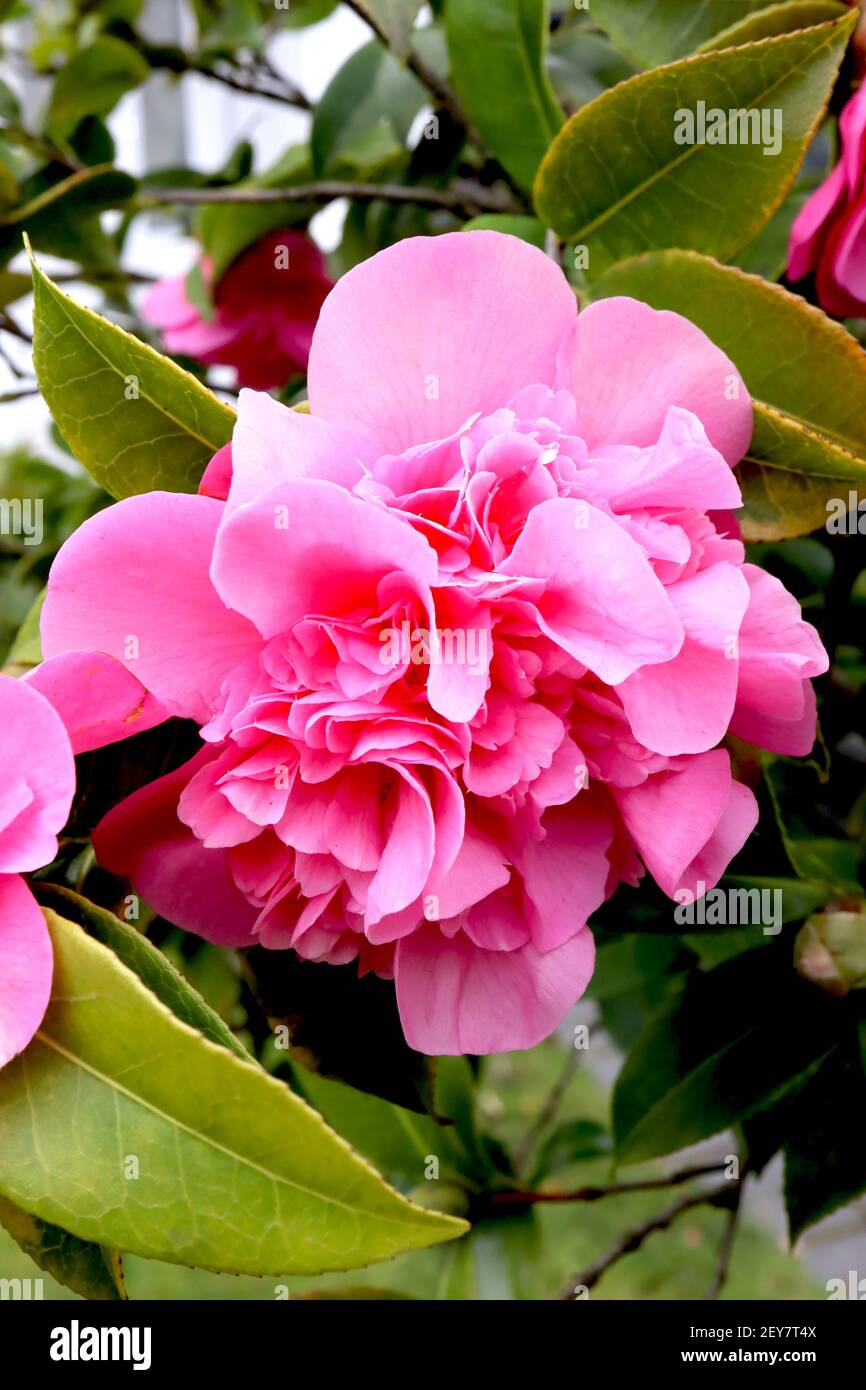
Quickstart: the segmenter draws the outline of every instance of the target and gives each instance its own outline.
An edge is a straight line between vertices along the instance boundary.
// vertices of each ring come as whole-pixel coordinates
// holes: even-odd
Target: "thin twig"
[[[40,388],[35,383],[0,394],[0,404],[10,403],[39,394]]]
[[[724,1164],[698,1166],[682,1170],[669,1176],[601,1186],[587,1186],[565,1191],[531,1191],[509,1190],[498,1191],[488,1194],[491,1206],[514,1205],[527,1205],[551,1203],[591,1202],[609,1197],[656,1190],[679,1186],[698,1177],[715,1175],[724,1170]]]
[[[718,1204],[723,1200],[731,1200],[731,1183],[724,1183],[720,1187],[683,1197],[646,1222],[626,1230],[616,1243],[581,1273],[570,1280],[568,1285],[559,1296],[559,1301],[572,1301],[575,1296],[575,1289],[591,1290],[613,1265],[626,1255],[639,1249],[649,1235],[669,1228],[679,1216],[698,1205],[707,1204]],[[742,1183],[742,1178],[737,1180],[738,1184]]]
[[[472,184],[456,182],[451,190],[441,190],[426,186],[410,186],[398,184],[374,184],[337,180],[326,180],[287,188],[275,188],[255,186],[223,188],[150,188],[138,198],[140,207],[176,204],[202,205],[215,204],[246,204],[292,202],[326,203],[344,197],[360,201],[374,201],[379,200],[442,208],[446,210],[473,214],[484,211],[515,211],[514,205],[491,190]]]
[[[705,1301],[711,1301],[719,1298],[728,1276],[732,1256],[737,1232],[743,1189],[742,1180],[732,1195],[732,1203],[726,1212],[725,1225],[718,1252],[717,1261],[712,1281],[705,1296]]]
[[[6,331],[12,336],[32,346],[32,339],[6,312],[0,311],[0,330]]]

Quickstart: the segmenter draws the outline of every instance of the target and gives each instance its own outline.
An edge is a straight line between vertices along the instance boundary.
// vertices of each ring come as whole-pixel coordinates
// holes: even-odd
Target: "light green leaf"
[[[778,285],[695,253],[674,250],[646,254],[616,266],[594,287],[598,296],[630,294],[658,308],[677,311],[694,321],[737,365],[754,400],[754,431],[748,454],[738,470],[746,504],[741,519],[746,538],[773,540],[803,534],[827,522],[827,502],[858,486],[866,493],[866,352],[844,328],[801,298]]]
[[[40,389],[64,439],[94,479],[118,498],[158,488],[174,491],[194,491],[209,459],[231,436],[235,413],[192,376],[143,343],[89,309],[72,301],[32,262],[34,290],[34,365]]]
[[[785,197],[823,112],[856,17],[853,13],[843,20],[752,44],[745,49],[706,54],[641,74],[608,91],[572,116],[550,147],[535,181],[535,205],[540,216],[564,239],[588,247],[590,277],[597,278],[614,263],[644,251],[668,247],[689,248],[727,259],[753,238]],[[725,111],[725,137],[737,136],[737,143],[699,143],[698,111]],[[742,134],[752,135],[749,112],[759,121],[767,120],[767,143],[738,140]],[[778,153],[769,154],[774,128],[779,139]]]
[[[548,0],[446,0],[446,26],[452,81],[467,111],[488,148],[522,187],[530,188],[543,155],[565,119],[545,67],[549,13]]]
[[[622,51],[646,66],[662,64],[687,55],[724,29],[765,8],[768,0],[654,0],[637,8],[634,0],[591,0],[592,17],[614,40]]]
[[[113,952],[176,1017],[214,1042],[227,1048],[246,1062],[251,1056],[219,1016],[168,959],[140,931],[118,919],[114,914],[61,885],[34,883],[34,890],[42,903],[62,914],[65,920],[75,923]]]
[[[80,1239],[21,1210],[6,1198],[0,1196],[0,1223],[29,1257],[58,1282],[87,1300],[118,1301],[126,1298],[123,1282],[121,1257],[118,1252]]]
[[[740,45],[840,18],[846,14],[846,6],[836,0],[785,0],[785,3],[772,4],[749,15],[719,32],[698,47],[698,52],[707,52]]]
[[[264,1275],[307,1274],[357,1267],[462,1235],[465,1222],[415,1207],[392,1189],[296,1095],[253,1063],[242,1061],[177,1019],[110,950],[71,923],[47,911],[56,965],[51,1005],[32,1044],[0,1072],[0,1191],[20,1207],[81,1237],[149,1257],[216,1270]]]
[[[59,72],[54,84],[48,114],[48,128],[57,137],[62,138],[71,134],[82,119],[87,115],[106,116],[125,93],[146,80],[150,72],[149,64],[131,45],[111,36],[100,36],[91,44],[75,53]]]
[[[46,591],[44,588],[33,603],[15,637],[7,657],[7,663],[12,666],[24,668],[34,667],[42,661],[40,626],[40,617]]]

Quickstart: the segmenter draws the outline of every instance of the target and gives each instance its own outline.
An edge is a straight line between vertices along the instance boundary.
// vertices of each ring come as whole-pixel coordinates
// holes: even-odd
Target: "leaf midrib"
[[[342,1209],[352,1215],[386,1221],[398,1226],[417,1226],[417,1220],[395,1216],[354,1205],[307,1187],[303,1184],[271,1171],[245,1155],[237,1153],[211,1137],[196,1130],[121,1084],[70,1051],[40,1028],[35,1035],[43,1044],[111,1089],[170,1125],[232,1160],[236,1161],[274,1183],[285,1186],[317,1200]],[[349,1154],[358,1159],[356,1155],[349,1149]],[[369,1171],[375,1176],[375,1169]]]

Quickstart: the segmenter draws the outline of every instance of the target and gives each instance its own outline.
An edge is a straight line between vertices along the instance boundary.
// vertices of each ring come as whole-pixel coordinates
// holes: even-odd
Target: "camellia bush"
[[[0,690],[0,1223],[54,1280],[86,1298],[123,1298],[122,1255],[279,1282],[277,1296],[577,1299],[617,1287],[617,1262],[690,1210],[707,1236],[706,1264],[674,1296],[761,1296],[731,1253],[757,1236],[736,1226],[743,1188],[781,1151],[790,1241],[866,1191],[866,740],[866,355],[866,94],[856,8],[828,0],[723,4],[604,0],[552,10],[545,0],[351,0],[370,32],[314,103],[273,52],[281,33],[327,19],[331,0],[199,0],[186,11],[186,47],[155,38],[137,0],[0,7],[8,83],[0,86],[0,335],[18,364],[32,328],[32,361],[4,399],[39,391],[68,464],[4,454],[0,575],[7,659]],[[261,168],[241,140],[222,169],[156,167],[136,178],[116,161],[112,112],[155,73],[221,85],[305,114],[310,136]],[[194,238],[187,273],[155,282],[132,268],[129,234],[141,224]],[[336,246],[325,256],[310,220],[338,199],[345,212]],[[611,1104],[584,1061],[598,1040],[617,1061]],[[20,100],[19,75],[41,76],[42,104]]]

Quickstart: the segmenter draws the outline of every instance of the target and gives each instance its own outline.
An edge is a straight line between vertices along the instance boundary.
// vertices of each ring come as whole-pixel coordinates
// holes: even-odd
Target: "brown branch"
[[[656,1190],[679,1186],[696,1178],[717,1174],[723,1170],[723,1164],[697,1166],[682,1170],[669,1176],[602,1186],[590,1186],[564,1191],[532,1191],[506,1190],[489,1193],[488,1198],[491,1206],[528,1205],[547,1203],[590,1202],[609,1197]]]
[[[606,1272],[624,1256],[640,1248],[649,1235],[669,1228],[681,1214],[699,1205],[706,1204],[717,1205],[731,1200],[732,1184],[724,1182],[720,1187],[683,1197],[643,1224],[628,1229],[611,1248],[570,1281],[568,1285],[559,1296],[559,1301],[573,1301],[576,1288],[592,1289]],[[741,1185],[743,1178],[737,1179],[737,1186]]]
[[[0,404],[12,403],[21,399],[38,395],[40,389],[37,384],[31,384],[0,394]]]
[[[172,204],[206,205],[211,204],[245,204],[293,202],[327,203],[342,197],[368,202],[379,200],[440,208],[473,216],[480,212],[520,212],[511,201],[486,188],[458,180],[449,191],[425,186],[413,186],[397,184],[374,184],[337,180],[324,180],[285,188],[253,186],[224,188],[151,188],[139,196],[139,207]]]

